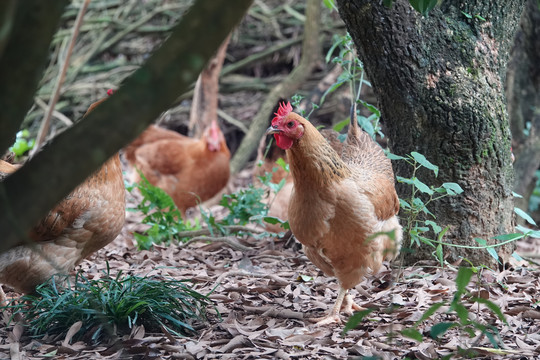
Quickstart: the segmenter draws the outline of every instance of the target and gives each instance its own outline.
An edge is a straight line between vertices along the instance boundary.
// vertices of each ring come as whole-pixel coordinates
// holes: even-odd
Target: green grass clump
[[[26,320],[29,331],[33,336],[54,335],[65,335],[72,325],[79,321],[83,322],[81,329],[74,338],[97,343],[107,338],[129,334],[134,326],[143,325],[148,332],[160,332],[162,327],[172,334],[182,336],[195,334],[192,322],[205,320],[205,307],[211,303],[207,297],[191,289],[186,281],[124,275],[120,272],[114,277],[110,276],[109,269],[102,278],[92,280],[79,273],[75,278],[74,285],[70,286],[69,278],[57,275],[37,288],[35,294],[23,296],[20,302],[12,306],[14,313],[20,312]]]

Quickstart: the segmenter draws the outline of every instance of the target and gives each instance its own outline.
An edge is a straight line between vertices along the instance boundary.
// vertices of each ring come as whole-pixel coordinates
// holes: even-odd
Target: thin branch
[[[308,0],[306,6],[304,39],[302,49],[302,57],[298,66],[279,84],[272,89],[258,111],[253,120],[249,130],[239,147],[231,161],[231,173],[236,174],[243,168],[257,147],[262,136],[268,124],[268,120],[275,106],[280,99],[290,97],[308,77],[319,60],[321,51],[319,41],[320,24],[321,4],[321,0]]]
[[[244,134],[248,132],[249,130],[242,122],[229,115],[224,111],[220,109],[217,109],[217,114],[227,122],[235,126],[241,130]]]
[[[41,125],[36,139],[36,143],[31,153],[32,155],[39,149],[46,139],[50,126],[53,111],[59,97],[61,87],[64,81],[74,47],[75,42],[78,36],[84,15],[91,0],[85,0],[81,7],[74,24],[73,31],[67,51],[65,59],[53,90],[53,95],[49,102],[48,108],[46,112],[45,117]]]
[[[234,249],[242,252],[252,250],[252,248],[243,245],[238,242],[231,237],[218,237],[198,236],[200,237],[195,237],[182,244],[179,244],[179,248],[184,248],[191,244],[198,242],[212,242],[217,243],[221,242],[226,244]]]
[[[66,116],[60,112],[55,110],[51,114],[62,122],[67,126],[69,126],[73,125],[73,122]],[[45,111],[49,110],[47,105],[43,100],[38,97],[35,97],[34,100],[37,105]]]

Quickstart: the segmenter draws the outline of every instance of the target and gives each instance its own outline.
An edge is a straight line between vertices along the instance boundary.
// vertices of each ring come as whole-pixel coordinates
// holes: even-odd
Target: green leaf
[[[401,183],[404,183],[412,185],[413,184],[413,180],[408,178],[405,178],[400,176],[396,176],[396,180]]]
[[[459,318],[462,325],[465,325],[469,323],[468,318],[469,313],[468,311],[462,303],[458,302],[459,298],[455,298],[452,304],[451,310],[452,309],[455,311]]]
[[[527,236],[535,237],[536,238],[540,238],[540,231],[536,230],[532,230],[526,227],[521,225],[517,225],[516,228],[516,230],[520,231]]]
[[[276,160],[276,164],[280,166],[281,168],[287,172],[289,172],[289,164],[281,157]]]
[[[438,260],[441,265],[441,268],[444,265],[443,250],[442,244],[438,244],[435,252]]]
[[[514,212],[519,216],[525,220],[530,224],[535,226],[537,225],[535,221],[533,220],[531,216],[524,211],[516,207],[514,207]]]
[[[423,337],[421,333],[418,330],[414,329],[405,329],[401,331],[401,334],[406,337],[410,338],[417,341],[417,342],[421,342],[423,341]]]
[[[512,253],[512,257],[513,257],[518,261],[524,261],[524,260],[518,253],[514,252]]]
[[[449,229],[449,226],[448,226],[445,228],[438,234],[437,239],[438,241],[442,241],[441,240],[445,234]]]
[[[385,155],[391,160],[405,160],[406,158],[389,152]]]
[[[496,261],[500,263],[500,260],[498,255],[494,247],[487,247],[486,250]],[[487,241],[485,239],[479,238],[474,238],[474,240],[478,242],[481,246],[485,246],[487,245]],[[522,236],[522,234],[518,234],[521,236]]]
[[[443,187],[447,190],[450,195],[460,194],[464,191],[463,190],[457,183],[449,182],[447,183],[443,183],[442,186]]]
[[[414,326],[416,327],[425,320],[429,318],[432,315],[441,307],[445,305],[446,304],[442,302],[440,303],[436,303],[430,306],[424,313],[420,319],[416,322]]]
[[[327,64],[330,60],[336,48],[342,44],[341,39],[342,38],[336,35],[333,39],[334,41],[332,45],[328,51],[325,57],[325,60]]]
[[[407,201],[400,198],[399,201],[401,209],[402,208],[407,209],[411,209],[411,206]]]
[[[394,1],[395,0],[383,0],[384,7],[385,6],[389,8],[391,7]]]
[[[350,119],[348,118],[339,122],[333,126],[333,130],[339,132],[341,132],[342,129],[350,123]]]
[[[350,317],[345,326],[342,332],[344,336],[348,331],[353,329],[369,314],[375,310],[376,309],[371,308],[357,312]]]
[[[368,109],[370,112],[380,118],[380,111],[377,107],[362,100],[358,100],[358,102]]]
[[[289,229],[289,225],[288,221],[285,221],[280,219],[276,217],[268,216],[264,216],[263,219],[264,222],[271,224],[280,224],[280,225],[283,229],[287,230]]]
[[[461,294],[465,292],[465,289],[468,284],[469,283],[473,273],[472,269],[467,267],[460,267],[457,274],[456,281],[457,291]]]
[[[510,233],[512,234],[508,234],[498,235],[492,238],[494,239],[502,241],[517,240],[522,238],[525,236],[521,233]]]
[[[454,322],[443,322],[441,323],[436,324],[431,328],[430,332],[430,336],[434,339],[436,339],[441,335],[451,328],[454,327],[458,326],[458,324]]]
[[[421,165],[433,171],[436,177],[437,175],[438,177],[438,172],[439,168],[438,167],[427,160],[424,155],[421,154],[416,152],[411,152],[411,155],[414,159],[417,162]]]
[[[431,195],[435,192],[431,189],[425,184],[415,177],[415,178],[411,179],[413,180],[413,184],[422,192]]]
[[[426,16],[429,11],[433,9],[436,5],[438,1],[439,0],[409,0],[409,1],[413,8],[419,12],[424,16]]]
[[[335,7],[334,1],[332,0],[323,0],[323,4],[330,10],[333,10]]]
[[[473,17],[471,14],[461,11],[462,14],[469,19],[472,19]]]
[[[475,18],[485,22],[486,20],[485,18],[478,14],[475,14],[474,16]]]
[[[489,300],[481,298],[472,298],[471,300],[474,302],[480,303],[485,305],[494,313],[498,316],[500,320],[504,322],[506,324],[508,324],[504,315],[501,309],[494,303]]]
[[[431,226],[435,234],[438,234],[442,229],[439,225],[434,222],[430,220],[426,220],[425,223],[426,225]]]

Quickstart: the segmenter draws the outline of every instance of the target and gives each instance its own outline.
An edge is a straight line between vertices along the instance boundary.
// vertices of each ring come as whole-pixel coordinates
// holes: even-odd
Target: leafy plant
[[[219,204],[229,210],[228,214],[222,221],[223,224],[228,225],[244,225],[253,220],[261,224],[261,215],[265,217],[268,211],[268,206],[261,201],[266,190],[251,185],[247,188],[238,190],[237,192],[230,194],[224,194]]]
[[[343,71],[338,77],[335,83],[330,86],[323,94],[320,99],[318,104],[312,103],[312,109],[307,115],[303,109],[299,114],[308,119],[312,112],[320,107],[325,101],[327,96],[335,91],[344,85],[348,85],[353,96],[355,103],[362,106],[370,111],[371,115],[367,117],[363,116],[360,112],[355,109],[357,120],[360,126],[374,139],[376,135],[384,137],[380,124],[380,112],[378,108],[364,101],[359,98],[363,85],[372,86],[365,78],[365,74],[363,64],[356,55],[355,50],[355,46],[350,34],[346,33],[345,35],[334,35],[332,45],[328,51],[325,58],[326,62],[340,65]],[[339,133],[350,122],[349,117],[334,125],[333,129]],[[299,107],[301,101],[304,97],[297,94],[292,97],[292,106]],[[347,134],[343,134],[339,138],[342,142]]]
[[[180,238],[178,234],[185,231],[196,230],[201,228],[200,224],[197,222],[183,221],[181,213],[170,196],[163,190],[150,184],[140,171],[141,182],[131,185],[126,184],[126,188],[131,192],[133,188],[137,188],[143,197],[142,201],[134,208],[128,209],[131,211],[141,211],[145,216],[141,222],[151,227],[143,234],[133,233],[139,249],[149,249],[154,243],[157,244],[163,243],[168,244],[174,240],[183,242],[186,238]]]
[[[429,186],[422,182],[416,175],[419,169],[423,167],[438,175],[438,167],[427,160],[423,155],[413,151],[407,157],[391,154],[386,155],[393,160],[405,160],[413,169],[412,176],[408,178],[397,176],[397,181],[411,186],[411,194],[409,199],[400,199],[400,205],[405,215],[405,231],[409,234],[412,245],[421,246],[422,243],[428,245],[434,249],[433,254],[442,266],[444,265],[443,246],[448,246],[472,249],[484,249],[497,261],[501,262],[495,248],[528,236],[540,236],[540,231],[535,231],[519,225],[515,228],[518,232],[494,236],[492,239],[500,242],[489,245],[485,239],[479,238],[473,239],[480,245],[476,246],[447,243],[442,240],[449,227],[443,228],[438,225],[434,214],[428,209],[428,205],[432,202],[448,196],[453,196],[463,193],[462,189],[458,184],[450,182],[444,183],[439,187]],[[533,219],[525,212],[515,207],[514,212],[533,226],[537,226]],[[430,230],[436,235],[434,239],[426,237]],[[522,259],[514,252],[512,255],[519,260]],[[427,196],[427,200],[421,200],[420,195]],[[422,213],[424,216],[425,220],[420,218]]]
[[[320,104],[323,103],[327,95],[335,91],[345,84],[349,85],[351,92],[354,96],[355,103],[361,105],[371,112],[371,116],[367,117],[362,115],[357,111],[355,115],[360,126],[373,138],[377,135],[384,137],[380,125],[380,111],[374,106],[364,101],[359,98],[363,85],[372,86],[365,78],[365,74],[363,64],[356,55],[355,50],[355,45],[349,33],[343,35],[334,35],[333,44],[327,52],[325,60],[341,66],[343,70],[335,83],[327,89],[321,98]],[[349,123],[349,119],[345,119],[334,125],[334,130],[340,132]],[[332,56],[337,50],[337,55],[333,57]]]
[[[455,312],[458,321],[439,322],[432,326],[429,332],[429,336],[434,339],[438,339],[451,328],[458,328],[470,337],[475,337],[478,331],[488,338],[491,343],[494,347],[498,347],[499,340],[499,336],[497,328],[490,324],[484,324],[479,321],[471,319],[469,311],[465,305],[466,302],[475,304],[483,304],[499,318],[503,323],[507,324],[505,317],[500,308],[492,302],[484,298],[473,296],[465,289],[473,274],[474,269],[467,267],[460,267],[457,274],[456,281],[456,285],[457,289],[450,304],[444,301],[434,304],[427,309],[419,320],[415,324],[413,328],[405,329],[400,333],[405,336],[420,342],[423,342],[423,334],[417,330],[419,325],[438,311],[442,306],[449,305],[448,313]]]
[[[78,272],[72,287],[67,276],[54,276],[50,281],[39,286],[34,295],[24,295],[17,304],[10,306],[16,312],[22,313],[33,336],[42,336],[46,333],[50,335],[65,335],[72,325],[80,321],[82,325],[75,338],[84,338],[88,341],[99,342],[112,336],[119,336],[130,333],[133,327],[143,324],[148,331],[159,331],[161,327],[178,336],[196,334],[191,322],[205,320],[205,307],[212,302],[207,297],[198,293],[189,286],[187,281],[172,280],[153,277],[141,277],[119,273],[113,277],[107,267],[107,272],[99,279],[88,279]]]
[[[448,227],[443,229],[435,222],[436,218],[434,214],[428,209],[428,205],[432,202],[448,196],[454,196],[464,192],[458,184],[450,182],[444,183],[439,187],[429,186],[422,182],[417,176],[418,170],[424,168],[433,171],[436,177],[438,174],[438,167],[427,160],[424,155],[416,152],[412,152],[405,157],[389,153],[388,157],[393,160],[402,160],[408,163],[413,169],[411,177],[408,178],[397,176],[397,181],[411,186],[411,194],[409,199],[400,199],[400,205],[405,215],[405,231],[409,234],[412,244],[419,246],[423,243],[428,245],[434,248],[434,254],[438,261],[443,265],[443,247],[442,238],[448,229]],[[429,239],[426,234],[431,230],[435,235],[437,239]],[[420,197],[421,193],[428,197],[424,202]],[[428,219],[424,220],[419,217],[423,213]]]
[[[17,132],[16,136],[16,140],[13,146],[8,149],[13,152],[17,158],[19,158],[26,154],[30,150],[32,150],[35,144],[35,139],[29,139],[31,133],[27,129]]]

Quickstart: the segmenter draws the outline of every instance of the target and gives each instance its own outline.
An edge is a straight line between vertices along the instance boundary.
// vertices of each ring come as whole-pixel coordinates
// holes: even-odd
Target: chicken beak
[[[278,126],[270,126],[266,131],[266,135],[274,134],[279,133],[282,131],[276,127]]]

